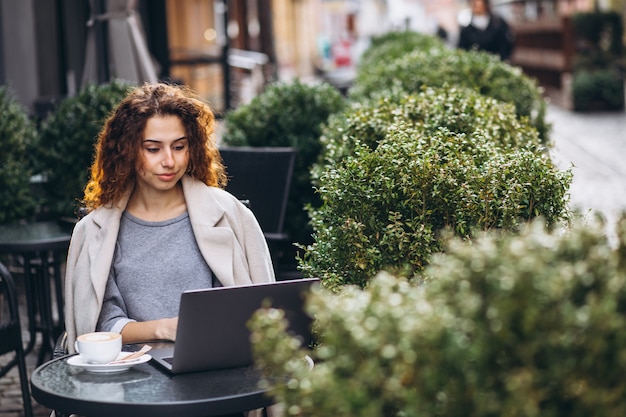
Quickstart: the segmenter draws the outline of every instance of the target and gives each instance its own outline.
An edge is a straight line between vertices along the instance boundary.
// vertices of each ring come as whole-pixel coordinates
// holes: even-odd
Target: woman
[[[458,47],[467,50],[477,49],[497,55],[503,60],[508,60],[512,54],[514,43],[514,35],[506,21],[498,15],[492,12],[489,0],[470,0],[471,14],[466,18],[464,17],[460,18],[460,30],[458,43]]]
[[[275,280],[269,251],[261,229],[251,211],[223,189],[226,177],[213,137],[214,117],[210,108],[186,88],[163,84],[147,84],[131,90],[107,120],[97,140],[95,157],[83,201],[89,213],[75,227],[68,255],[65,287],[67,340],[70,351],[74,351],[74,341],[77,335],[97,330],[121,332],[124,344],[152,340],[175,340],[178,305],[181,292],[190,289],[248,284]]]

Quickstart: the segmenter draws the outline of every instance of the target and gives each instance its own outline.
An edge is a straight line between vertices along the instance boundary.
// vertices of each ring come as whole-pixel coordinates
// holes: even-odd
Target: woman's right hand
[[[155,336],[156,336],[156,339],[162,340],[166,340],[175,341],[178,321],[178,316],[173,318],[168,318],[157,320],[155,321],[159,322]]]
[[[155,340],[164,340],[175,341],[178,317],[171,318],[167,318],[142,322],[129,322],[121,331],[123,344],[128,344],[137,343]]]

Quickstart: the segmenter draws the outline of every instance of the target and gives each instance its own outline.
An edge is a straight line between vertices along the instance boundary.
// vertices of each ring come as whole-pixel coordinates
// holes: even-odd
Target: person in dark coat
[[[462,49],[469,50],[475,49],[485,51],[497,55],[504,61],[508,60],[513,52],[514,42],[514,34],[509,25],[504,18],[493,12],[489,0],[470,0],[471,14],[468,19],[460,22],[460,30],[458,42],[458,47]]]

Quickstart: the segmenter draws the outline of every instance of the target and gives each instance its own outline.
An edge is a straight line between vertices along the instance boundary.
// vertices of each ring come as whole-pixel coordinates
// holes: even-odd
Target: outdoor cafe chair
[[[272,255],[275,268],[280,254],[280,248],[289,241],[289,236],[283,229],[297,150],[293,147],[248,147],[228,146],[219,148],[226,171],[228,182],[225,189],[241,200],[248,200],[250,208],[255,215],[263,232]]]
[[[5,376],[14,366],[18,366],[24,413],[25,417],[32,417],[33,413],[28,382],[28,376],[25,358],[25,353],[22,338],[22,332],[20,322],[18,303],[17,292],[12,276],[4,264],[0,263],[0,355],[7,354],[13,352],[15,356],[7,363],[0,368],[0,377]]]

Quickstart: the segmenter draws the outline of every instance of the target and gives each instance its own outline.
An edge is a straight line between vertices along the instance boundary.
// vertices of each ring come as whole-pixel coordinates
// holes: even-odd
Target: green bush
[[[623,27],[622,18],[619,13],[614,11],[602,12],[595,11],[593,12],[577,12],[572,15],[572,26],[574,34],[578,41],[586,43],[585,50],[580,50],[577,52],[582,53],[594,51],[602,51],[610,56],[617,57],[622,55],[623,51]]]
[[[429,35],[417,32],[407,30],[405,31],[393,31],[372,37],[370,44],[360,57],[357,70],[361,72],[365,71],[374,66],[384,65],[407,54],[417,50],[428,51],[432,49],[442,49],[446,48],[445,42],[439,38]]]
[[[348,286],[339,294],[317,289],[308,299],[307,308],[314,319],[319,341],[314,349],[303,348],[283,331],[285,320],[282,310],[262,309],[251,320],[256,362],[272,375],[285,375],[287,383],[273,386],[272,395],[284,404],[287,416],[428,416],[501,416],[554,417],[621,416],[626,412],[626,385],[623,378],[626,357],[623,353],[626,339],[626,219],[621,219],[618,248],[611,249],[601,227],[578,224],[570,230],[549,232],[538,223],[519,236],[490,233],[470,244],[454,239],[446,254],[436,258],[426,272],[424,285],[380,274],[365,291]],[[317,363],[310,371],[302,359],[306,353]]]
[[[608,69],[600,69],[596,70],[579,70],[574,75],[572,84],[573,106],[576,111],[580,111],[593,110],[599,108],[610,110],[618,110],[624,108],[624,81],[620,73],[616,71]]]
[[[30,179],[33,174],[33,157],[32,153],[37,141],[37,131],[34,123],[29,117],[26,111],[15,98],[7,86],[1,86],[0,91],[0,113],[2,117],[0,121],[0,224],[6,224],[29,219],[35,214],[37,201],[31,190]]]
[[[345,100],[337,90],[329,84],[325,83],[309,85],[295,79],[293,82],[273,84],[249,103],[240,106],[225,115],[223,142],[229,146],[276,147],[287,146],[296,148],[297,153],[285,220],[285,230],[294,241],[306,243],[310,241],[311,229],[308,223],[308,217],[304,207],[309,204],[319,206],[319,200],[315,195],[311,184],[310,171],[312,165],[316,161],[321,150],[319,139],[322,127],[330,115],[341,110],[345,104]]]
[[[307,247],[298,267],[307,275],[321,278],[327,287],[334,288],[347,284],[367,285],[368,279],[382,269],[403,276],[410,276],[423,269],[431,255],[442,248],[441,231],[449,229],[459,236],[470,238],[474,230],[502,229],[515,230],[526,221],[542,215],[551,226],[568,217],[567,204],[571,173],[558,171],[547,156],[527,149],[503,150],[494,146],[491,140],[478,132],[471,137],[441,129],[433,134],[418,135],[400,129],[390,132],[374,151],[366,146],[357,146],[355,154],[322,174],[319,180],[318,192],[323,202],[321,208],[311,211],[315,242]]]
[[[401,126],[404,131],[415,131],[414,135],[425,134],[432,134],[443,127],[453,132],[467,134],[470,139],[477,134],[485,136],[494,146],[506,149],[523,148],[541,150],[539,138],[536,130],[528,124],[526,119],[518,120],[512,105],[483,96],[472,90],[454,87],[430,88],[422,87],[420,93],[410,94],[403,94],[397,97],[387,97],[354,103],[344,111],[331,116],[321,138],[322,150],[319,162],[314,167],[314,179],[346,157],[353,154],[357,143],[375,149],[388,132]]]
[[[620,15],[615,12],[597,12],[575,13],[572,17],[572,24],[576,45],[576,49],[573,61],[573,71],[572,98],[574,110],[580,111],[597,110],[619,110],[624,108],[624,84],[622,70],[623,42],[622,44],[623,26]]]
[[[511,66],[492,55],[484,52],[433,48],[426,51],[420,50],[407,54],[400,58],[358,70],[354,85],[349,91],[349,98],[353,101],[361,101],[374,97],[398,93],[413,94],[419,92],[423,86],[436,87],[446,85],[464,87],[476,90],[481,94],[514,105],[518,118],[527,117],[537,130],[544,145],[549,145],[549,125],[545,119],[546,105],[539,87],[536,81],[522,73],[520,68]]]
[[[98,135],[106,119],[117,104],[122,100],[130,86],[120,81],[113,81],[102,85],[91,84],[85,88],[76,96],[65,99],[43,122],[41,128],[41,139],[39,151],[40,171],[46,179],[45,188],[47,195],[47,215],[54,217],[74,217],[74,213],[79,201],[83,195],[94,153],[94,145]]]

